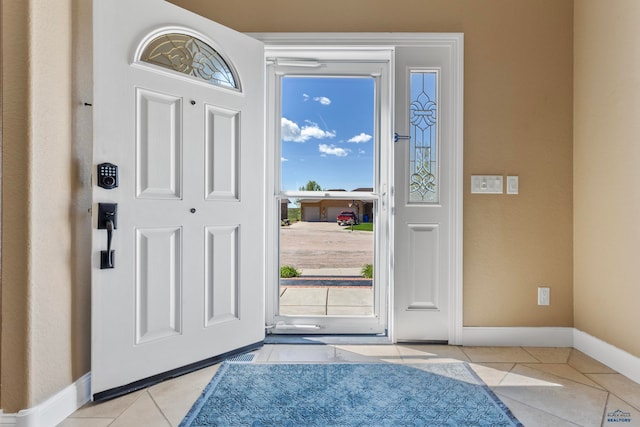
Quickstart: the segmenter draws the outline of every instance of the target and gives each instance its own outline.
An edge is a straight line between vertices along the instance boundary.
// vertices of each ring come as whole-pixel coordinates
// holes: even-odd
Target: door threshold
[[[393,344],[387,335],[307,335],[285,334],[270,334],[265,337],[264,344],[294,344],[317,345],[329,345],[333,344],[346,345],[386,345]]]

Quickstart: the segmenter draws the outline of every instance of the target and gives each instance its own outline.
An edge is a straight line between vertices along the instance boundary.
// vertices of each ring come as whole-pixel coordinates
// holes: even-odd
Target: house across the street
[[[373,222],[373,202],[369,200],[364,200],[316,199],[305,199],[300,202],[301,214],[301,220],[309,222],[335,222],[339,213],[343,211],[352,211],[357,215],[359,222]],[[373,188],[356,188],[353,192],[372,192]],[[330,191],[346,191],[342,189],[327,190]]]

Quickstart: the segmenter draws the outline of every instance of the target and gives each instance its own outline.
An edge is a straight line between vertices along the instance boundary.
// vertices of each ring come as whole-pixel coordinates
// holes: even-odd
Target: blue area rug
[[[522,426],[506,407],[465,363],[399,365],[379,363],[359,364],[245,364],[225,362],[182,422],[179,427],[230,426],[285,426],[289,427],[338,426],[342,427],[359,426]]]

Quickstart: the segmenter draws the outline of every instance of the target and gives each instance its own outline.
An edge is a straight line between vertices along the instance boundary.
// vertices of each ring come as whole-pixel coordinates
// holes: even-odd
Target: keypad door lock
[[[113,189],[118,187],[118,168],[116,165],[109,163],[102,163],[97,166],[97,185],[102,188],[109,189]]]

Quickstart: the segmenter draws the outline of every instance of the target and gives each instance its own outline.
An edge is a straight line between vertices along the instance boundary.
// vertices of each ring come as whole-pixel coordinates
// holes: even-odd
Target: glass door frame
[[[277,46],[273,48],[265,46],[265,55],[267,70],[267,139],[267,172],[265,184],[267,214],[266,248],[274,248],[267,252],[266,269],[266,324],[268,332],[282,334],[369,334],[386,335],[390,318],[391,246],[390,181],[392,177],[392,98],[392,67],[393,49],[387,47],[383,49],[352,50],[343,46],[318,48]],[[374,277],[373,316],[279,316],[279,222],[280,200],[287,198],[319,198],[342,200],[364,200],[374,202],[373,220],[375,225],[374,250]],[[375,82],[375,113],[374,128],[375,152],[373,186],[373,192],[333,191],[312,192],[300,191],[284,191],[280,190],[281,174],[281,130],[279,125],[281,116],[281,81],[284,76],[306,77],[372,77]]]

